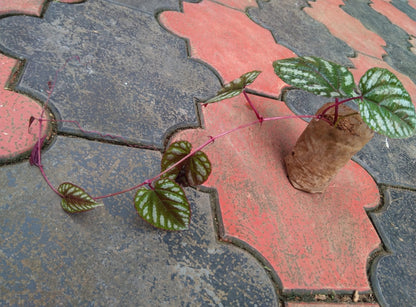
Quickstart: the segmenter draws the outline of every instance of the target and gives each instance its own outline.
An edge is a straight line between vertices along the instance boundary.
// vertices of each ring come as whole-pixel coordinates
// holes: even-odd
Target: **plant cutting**
[[[263,118],[256,109],[246,93],[246,87],[253,82],[261,72],[253,71],[244,74],[237,79],[227,84],[213,97],[203,102],[206,105],[242,94],[258,119],[211,137],[194,150],[188,141],[182,140],[170,144],[163,154],[161,162],[161,172],[152,178],[121,191],[106,195],[93,197],[82,188],[67,181],[55,188],[48,178],[42,164],[41,149],[45,141],[41,134],[42,123],[49,120],[43,117],[55,86],[58,70],[54,81],[49,83],[48,97],[40,118],[30,118],[29,127],[35,119],[39,121],[38,140],[33,149],[29,160],[31,164],[37,166],[48,185],[60,197],[62,209],[71,214],[87,211],[102,205],[102,199],[135,190],[134,205],[139,216],[152,225],[158,228],[175,231],[187,229],[190,221],[191,211],[183,186],[194,186],[203,184],[208,178],[211,172],[211,162],[202,149],[219,139],[239,130],[268,121],[299,118],[308,118],[312,120],[297,142],[292,152],[285,159],[289,178],[294,187],[311,193],[322,192],[339,169],[370,140],[375,132],[394,138],[404,138],[414,135],[416,124],[415,110],[409,95],[395,75],[385,69],[373,68],[367,71],[356,86],[352,75],[346,67],[315,57],[301,57],[275,61],[273,65],[276,73],[285,83],[309,92],[334,99],[320,108],[315,115],[292,115]],[[95,131],[84,131],[76,121],[65,121],[76,124],[82,132],[104,136],[123,141],[121,136],[103,135]],[[358,110],[347,107],[345,103],[351,101],[357,102]]]
[[[315,193],[323,192],[337,172],[373,137],[374,132],[393,138],[406,138],[414,135],[416,124],[415,109],[410,96],[396,76],[385,68],[372,68],[364,73],[356,86],[353,76],[348,69],[338,64],[315,57],[298,57],[275,61],[273,64],[276,75],[290,85],[317,95],[334,99],[334,101],[326,104],[320,108],[298,140],[292,151],[285,159],[289,179],[295,188],[308,192]],[[359,106],[357,111],[344,104],[350,101],[354,102]]]

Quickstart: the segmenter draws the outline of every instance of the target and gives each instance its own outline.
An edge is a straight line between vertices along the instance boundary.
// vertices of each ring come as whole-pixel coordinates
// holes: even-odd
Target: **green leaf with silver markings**
[[[61,184],[58,188],[59,194],[60,192],[62,196],[61,205],[63,210],[69,213],[77,213],[91,210],[99,206],[103,206],[103,204],[95,201],[94,199],[81,188],[69,182],[66,182]]]
[[[163,175],[162,178],[168,178],[172,180],[177,180],[178,176],[184,175],[186,180],[185,185],[200,185],[206,181],[211,173],[211,164],[206,154],[201,151],[197,151],[196,153]],[[191,153],[192,145],[187,141],[178,141],[171,144],[162,156],[161,167],[162,172],[174,165]]]
[[[187,141],[178,141],[173,143],[169,146],[165,152],[162,157],[161,164],[161,171],[164,171],[173,165],[178,162],[190,153],[192,149],[192,144]],[[179,174],[183,166],[184,162],[179,165],[175,167],[167,173],[162,176],[162,178],[168,178],[172,180],[175,180]]]
[[[355,89],[354,78],[347,68],[335,63],[315,57],[295,57],[275,61],[273,65],[276,75],[285,82],[292,86],[312,93],[316,95],[328,97],[354,97],[354,87]]]
[[[261,72],[256,70],[244,74],[238,78],[223,86],[221,90],[217,92],[216,96],[215,96],[208,100],[203,103],[211,103],[216,102],[236,96],[240,94],[246,86],[252,83],[258,76]]]
[[[392,73],[386,69],[382,68],[372,68],[365,73],[360,79],[359,86],[363,99],[358,102],[361,116],[365,122],[371,129],[380,134],[393,138],[405,138],[411,136],[415,133],[416,125],[416,121],[415,108],[407,91],[397,77]]]
[[[175,231],[184,230],[189,227],[191,212],[190,205],[182,188],[175,182],[169,179],[159,179],[153,183],[154,188],[151,190],[144,187],[139,189],[136,194],[134,201],[135,207],[140,217],[141,217],[152,225],[158,228]]]
[[[192,157],[188,159],[185,165],[185,175],[189,185],[194,186],[203,184],[208,178],[211,173],[212,168],[209,160],[206,154],[201,151],[197,151]]]

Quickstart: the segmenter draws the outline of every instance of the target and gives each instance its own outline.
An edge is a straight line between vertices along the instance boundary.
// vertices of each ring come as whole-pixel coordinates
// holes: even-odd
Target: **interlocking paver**
[[[18,1],[0,0],[0,15],[13,14],[26,14],[31,15],[40,16],[41,13],[43,8],[44,0],[26,0]]]
[[[411,22],[409,19],[402,19],[401,22],[396,19],[398,26],[391,23],[389,19],[393,16],[387,13],[388,11],[385,6],[395,8],[390,4],[386,3],[382,8],[379,7],[383,1],[374,1],[371,6],[360,0],[351,0],[342,7],[343,10],[361,22],[366,28],[370,29],[381,37],[386,41],[385,50],[385,54],[382,59],[391,66],[390,70],[395,70],[406,75],[416,83],[416,69],[414,63],[416,60],[416,55],[409,50],[410,47],[409,40],[411,34],[416,31],[416,21]],[[412,32],[406,31],[411,28],[414,28]],[[398,17],[397,13],[394,14]]]
[[[291,119],[275,122],[268,122],[232,134],[225,139],[218,140],[210,147],[205,150],[213,163],[213,172],[205,185],[216,188],[219,195],[219,204],[223,226],[223,239],[233,241],[242,241],[262,255],[275,270],[283,290],[304,289],[314,290],[327,289],[350,291],[355,290],[370,291],[366,270],[369,254],[379,247],[380,241],[365,211],[379,204],[379,196],[377,186],[368,174],[358,165],[351,162],[337,176],[323,195],[313,195],[299,191],[293,188],[288,181],[282,160],[288,154],[305,125],[304,121]],[[241,97],[209,106],[203,109],[206,128],[202,130],[180,132],[175,138],[191,140],[194,146],[198,146],[203,140],[248,122],[255,121],[255,115]],[[290,115],[289,109],[281,102],[253,96],[253,101],[263,117]]]
[[[416,36],[416,21],[413,20],[405,13],[396,8],[393,4],[382,0],[372,0],[372,2],[370,5],[374,10],[387,17],[391,22],[400,27],[404,30],[411,35]]]
[[[352,65],[348,57],[354,56],[354,51],[344,42],[333,36],[324,25],[306,14],[304,8],[308,6],[308,2],[304,0],[296,2],[296,6],[292,0],[285,0],[281,1],[272,1],[262,4],[261,8],[250,8],[248,12],[250,18],[272,32],[277,42],[292,50],[299,56],[307,55],[318,56],[345,65],[351,66]]]
[[[47,1],[43,0],[24,0],[16,1],[4,0],[0,0],[0,15],[25,14],[29,15],[40,16],[42,12],[44,4]],[[73,3],[77,3],[85,0],[60,0],[60,2]]]
[[[73,304],[127,305],[131,303],[165,305],[207,304],[212,305],[278,305],[277,293],[299,295],[305,302],[282,302],[288,307],[379,306],[375,304],[308,302],[302,295],[307,290],[334,290],[338,293],[370,292],[369,279],[381,306],[408,305],[415,301],[414,221],[416,153],[415,137],[407,140],[388,140],[378,135],[354,158],[361,166],[351,162],[336,178],[325,195],[310,195],[294,190],[287,181],[281,159],[306,125],[299,119],[257,125],[217,141],[207,149],[215,168],[206,186],[217,188],[218,196],[187,189],[194,210],[190,231],[171,233],[155,230],[138,218],[132,204],[132,195],[116,197],[106,201],[106,206],[83,215],[68,216],[60,209],[59,200],[47,187],[36,168],[21,163],[2,167],[0,172],[1,208],[0,222],[2,235],[0,264],[2,273],[0,279],[7,295],[1,295],[0,304],[27,303],[42,305]],[[79,121],[85,129],[121,135],[132,142],[161,150],[168,136],[178,128],[200,126],[200,120],[193,98],[205,98],[217,91],[219,84],[213,69],[225,83],[250,70],[259,69],[264,71],[250,89],[276,97],[285,85],[276,78],[270,65],[273,60],[299,55],[315,55],[356,67],[352,71],[357,80],[366,69],[375,66],[385,67],[397,74],[416,102],[413,23],[416,19],[416,0],[369,1],[254,1],[250,0],[186,1],[91,0],[77,5],[50,2],[43,19],[25,16],[8,17],[14,14],[41,15],[44,3],[35,0],[14,2],[0,0],[0,50],[19,59],[27,59],[24,73],[13,89],[45,101],[47,85],[68,57],[81,55],[81,64],[73,60],[60,75],[51,103],[56,118]],[[159,169],[160,152],[59,136],[44,155],[43,163],[54,184],[69,180],[81,185],[94,194],[109,193],[154,175]],[[253,113],[240,97],[202,109],[206,129],[176,133],[176,138],[192,137],[196,146],[216,133],[256,119]],[[282,102],[253,96],[253,100],[263,115],[293,114]],[[364,168],[368,170],[377,183],[411,189],[383,188],[385,204],[377,213],[369,213],[389,253],[380,252],[380,240],[366,213],[380,203],[378,188]],[[309,113],[321,100],[313,100],[306,108],[298,104],[305,101],[305,93],[291,90],[285,99],[292,111]],[[221,239],[246,248],[255,258],[235,246],[218,243],[212,221],[218,219]],[[60,123],[57,132],[85,136],[68,123]],[[23,111],[36,103],[29,98]],[[0,70],[0,75],[7,79],[11,73]],[[7,95],[26,97],[6,89]],[[106,139],[90,133],[89,138]],[[187,43],[169,32],[188,39]],[[267,277],[270,270],[274,283]]]
[[[116,3],[146,12],[150,14],[154,14],[159,12],[163,9],[164,10],[179,10],[181,5],[180,6],[180,1],[176,0],[148,0],[144,1],[130,0],[107,0],[105,1]],[[201,0],[185,0],[188,2],[197,2]]]
[[[84,129],[98,131],[104,134],[120,135],[133,142],[162,149],[166,137],[175,129],[199,126],[199,121],[193,97],[206,98],[217,90],[219,83],[214,74],[206,67],[187,57],[185,42],[169,33],[161,27],[154,16],[104,1],[89,1],[78,5],[55,3],[50,4],[43,19],[25,16],[13,16],[0,20],[2,31],[0,44],[14,54],[27,59],[27,66],[17,89],[28,92],[41,99],[46,99],[43,90],[68,57],[79,55],[82,65],[75,62],[59,74],[56,88],[51,101],[63,120],[77,120]],[[69,123],[64,123],[58,128],[63,132],[80,134],[79,130]]]
[[[287,303],[286,302],[285,307],[376,307],[380,306],[378,304],[364,303],[360,304],[354,303]]]
[[[382,46],[386,44],[384,40],[380,36],[365,28],[361,22],[345,12],[340,6],[345,4],[342,0],[318,0],[315,2],[310,2],[311,7],[306,7],[304,11],[317,20],[326,25],[331,33],[345,42],[355,50],[362,53],[376,57],[381,59],[385,52]]]
[[[384,190],[385,205],[381,211],[376,213],[371,213],[371,217],[380,234],[387,249],[388,253],[382,254],[373,265],[371,278],[375,291],[378,295],[379,301],[382,306],[412,306],[416,300],[416,290],[415,286],[416,282],[416,192],[407,190],[389,188]]]
[[[416,3],[414,0],[403,1],[399,0],[390,0],[389,2],[396,8],[403,12],[414,21],[416,20],[416,7],[415,3]]]
[[[39,126],[38,122],[34,122],[29,129],[29,121],[32,116],[38,118],[42,112],[42,106],[30,98],[7,89],[9,78],[13,75],[13,71],[17,68],[19,61],[0,54],[0,164],[6,162],[10,162],[27,156],[35,144],[39,133]],[[50,127],[45,121],[42,125],[42,136],[45,136],[50,131]],[[46,113],[45,116],[48,117],[50,113]]]
[[[277,299],[274,287],[266,272],[255,258],[235,246],[218,243],[214,227],[210,196],[192,189],[186,189],[193,211],[190,229],[182,232],[158,231],[139,218],[134,209],[132,193],[104,200],[105,206],[81,215],[68,215],[59,207],[60,199],[48,188],[37,169],[26,164],[2,166],[0,174],[0,185],[2,193],[0,205],[1,244],[0,271],[1,294],[0,305],[4,306],[29,305],[34,306],[83,305],[116,306],[146,305],[165,306],[209,305],[225,305],[230,306],[263,304],[267,306],[277,306]],[[93,197],[131,186],[159,172],[160,152],[150,151],[59,136],[55,143],[43,156],[44,167],[52,182],[56,186],[63,181],[69,181],[84,187]]]
[[[218,3],[221,3],[230,7],[231,7],[245,11],[248,7],[257,7],[257,1],[255,0],[219,0]]]
[[[191,56],[209,64],[217,71],[226,82],[232,81],[248,71],[261,70],[262,74],[248,88],[270,95],[278,96],[285,84],[278,79],[274,73],[272,65],[273,60],[296,56],[293,52],[284,46],[276,44],[270,32],[252,21],[242,12],[227,7],[210,1],[204,1],[197,4],[183,2],[183,13],[166,11],[160,15],[161,23],[176,34],[189,39]]]

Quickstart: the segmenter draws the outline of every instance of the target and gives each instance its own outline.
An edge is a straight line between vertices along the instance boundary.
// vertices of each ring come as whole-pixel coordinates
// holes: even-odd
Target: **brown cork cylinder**
[[[311,193],[322,193],[329,184],[331,180],[338,172],[351,158],[355,154],[365,146],[373,137],[374,133],[362,120],[361,116],[354,110],[342,104],[339,107],[339,120],[336,127],[332,126],[324,120],[313,119],[299,138],[291,154],[285,157],[285,161],[289,179],[293,186],[298,189]],[[335,108],[332,108],[325,113],[325,118],[332,123],[334,118]],[[316,114],[321,114],[327,107],[334,103],[327,103],[318,110]]]

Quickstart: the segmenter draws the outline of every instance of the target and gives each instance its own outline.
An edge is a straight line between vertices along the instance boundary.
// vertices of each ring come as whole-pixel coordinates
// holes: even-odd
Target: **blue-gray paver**
[[[173,35],[160,26],[155,15],[132,9],[110,2],[96,0],[75,5],[56,2],[52,2],[42,18],[27,16],[13,16],[0,19],[2,34],[0,38],[0,49],[27,61],[24,71],[16,89],[44,101],[46,98],[47,82],[54,80],[56,71],[60,69],[65,61],[74,56],[80,56],[80,63],[73,59],[58,75],[58,80],[51,99],[51,105],[56,117],[65,120],[76,120],[86,130],[98,131],[103,134],[119,135],[128,141],[160,149],[164,147],[166,138],[178,128],[196,127],[200,126],[196,100],[206,98],[216,92],[220,85],[219,80],[208,67],[188,57],[185,41]],[[59,123],[59,131],[67,133],[83,135],[72,123]]]
[[[133,204],[134,192],[104,200],[106,206],[81,214],[68,216],[60,206],[60,199],[45,183],[36,167],[30,166],[25,162],[2,167],[0,174],[1,199],[0,208],[1,241],[0,248],[0,305],[5,306],[145,306],[149,304],[157,306],[201,306],[206,305],[243,306],[277,306],[278,299],[274,285],[259,261],[248,253],[232,245],[219,242],[214,222],[216,218],[212,209],[215,204],[211,195],[191,188],[185,189],[192,207],[192,220],[189,230],[178,232],[169,232],[156,229],[139,218]],[[43,164],[52,183],[56,186],[67,180],[82,187],[94,197],[114,192],[144,180],[159,172],[160,152],[102,143],[67,137],[58,137],[56,141],[43,155]]]

